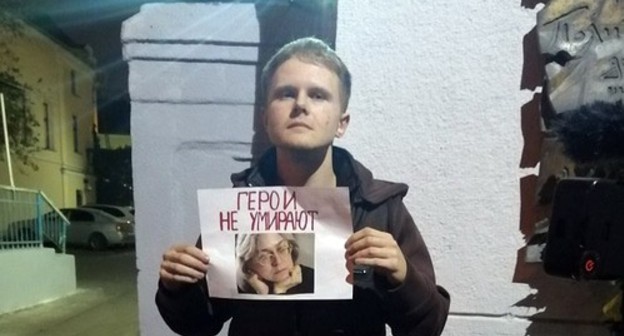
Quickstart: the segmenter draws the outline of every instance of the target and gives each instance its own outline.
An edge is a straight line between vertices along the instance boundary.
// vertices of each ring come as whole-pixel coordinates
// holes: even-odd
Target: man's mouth
[[[312,129],[309,125],[303,122],[293,122],[288,125],[288,128],[295,128],[302,127],[308,129]]]

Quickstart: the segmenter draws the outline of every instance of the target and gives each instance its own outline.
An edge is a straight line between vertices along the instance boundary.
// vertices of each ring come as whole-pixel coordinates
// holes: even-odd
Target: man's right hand
[[[204,278],[208,268],[209,262],[209,257],[200,249],[192,245],[174,245],[167,250],[163,255],[163,259],[161,263],[159,273],[161,282],[166,289],[171,290],[178,290],[182,285],[194,283]]]

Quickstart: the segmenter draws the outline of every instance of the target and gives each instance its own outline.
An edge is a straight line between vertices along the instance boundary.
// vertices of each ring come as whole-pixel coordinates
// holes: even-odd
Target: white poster
[[[203,250],[210,256],[210,267],[206,275],[211,297],[263,300],[301,300],[352,299],[352,286],[345,281],[348,272],[345,266],[345,241],[352,232],[349,193],[348,188],[263,187],[253,188],[207,189],[198,191],[199,215]]]

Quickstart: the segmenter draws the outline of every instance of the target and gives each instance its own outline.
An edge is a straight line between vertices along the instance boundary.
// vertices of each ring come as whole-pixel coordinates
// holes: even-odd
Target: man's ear
[[[344,112],[340,117],[340,119],[338,127],[336,131],[335,137],[337,138],[341,138],[345,133],[349,124],[350,119],[350,115],[348,112]]]

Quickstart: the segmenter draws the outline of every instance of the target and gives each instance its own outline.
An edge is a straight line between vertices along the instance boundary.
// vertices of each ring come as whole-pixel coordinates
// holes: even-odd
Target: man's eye
[[[278,97],[283,99],[286,98],[294,98],[295,96],[295,92],[292,90],[284,90],[278,94]]]
[[[319,100],[325,99],[325,95],[323,93],[319,92],[312,92],[310,96],[312,99]]]

